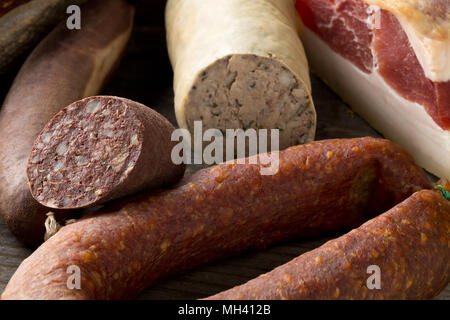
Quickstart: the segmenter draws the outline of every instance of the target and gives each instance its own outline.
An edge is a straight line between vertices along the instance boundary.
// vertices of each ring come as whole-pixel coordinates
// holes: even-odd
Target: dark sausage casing
[[[43,38],[62,20],[70,16],[65,13],[70,5],[81,5],[87,0],[2,0],[0,3],[0,69],[0,75],[4,74],[15,66],[15,62],[19,62],[21,57],[31,49]]]
[[[416,191],[431,187],[423,170],[414,164],[412,157],[396,145],[386,140],[371,138],[319,141],[279,151],[279,171],[273,175],[261,175],[259,164],[246,164],[226,163],[202,170],[183,180],[173,189],[160,192],[147,193],[114,203],[102,209],[100,213],[87,216],[76,223],[65,226],[21,264],[4,291],[2,299],[116,299],[133,297],[145,288],[166,276],[186,270],[213,260],[230,256],[251,248],[260,248],[279,241],[301,236],[318,235],[328,231],[354,227],[374,215],[385,211],[403,200]],[[81,290],[67,289],[67,267],[77,265],[81,271]]]
[[[360,227],[337,239],[328,242],[315,250],[308,252],[268,273],[246,283],[213,296],[207,299],[242,299],[246,300],[259,299],[263,300],[280,299],[430,299],[439,294],[450,282],[450,202],[437,192],[425,190],[416,193],[406,200],[387,212],[367,222]],[[373,271],[367,269],[371,266],[379,267],[380,285],[377,289],[366,283]]]
[[[8,0],[10,1],[6,1],[6,3],[1,5],[0,8],[0,17],[1,17],[10,11],[19,6],[25,3],[31,1],[29,0]]]
[[[147,189],[164,186],[178,181],[184,174],[185,165],[175,165],[171,159],[171,152],[176,143],[171,141],[171,135],[175,128],[162,115],[143,105],[127,99],[109,96],[98,96],[86,98],[73,103],[54,116],[37,138],[30,155],[27,171],[32,196],[44,206],[59,209],[74,209],[96,205]]]
[[[83,17],[81,30],[68,30],[65,21],[58,25],[36,48],[27,59],[16,77],[0,111],[0,175],[1,186],[0,191],[0,216],[14,235],[28,244],[38,244],[44,240],[44,223],[48,210],[33,199],[30,193],[26,175],[27,161],[35,139],[48,121],[58,112],[72,102],[88,96],[98,94],[108,76],[117,64],[126,46],[132,29],[134,13],[134,8],[123,0],[92,0],[82,7]]]

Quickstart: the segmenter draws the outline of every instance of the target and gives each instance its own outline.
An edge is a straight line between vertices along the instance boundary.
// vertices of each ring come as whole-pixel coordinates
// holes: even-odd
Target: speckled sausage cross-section
[[[246,300],[257,299],[265,300],[272,299],[430,299],[439,294],[450,282],[450,202],[438,193],[430,190],[424,190],[416,193],[392,209],[340,238],[328,242],[319,248],[304,254],[272,271],[244,284],[213,296],[207,299],[242,299]],[[366,272],[369,266],[379,266],[380,284],[379,289],[367,285],[367,280],[374,271]]]
[[[30,155],[27,171],[28,180],[33,197],[42,204],[48,207],[60,209],[73,209],[96,205],[137,192],[171,184],[182,178],[185,164],[175,165],[171,159],[171,152],[176,143],[171,140],[171,135],[175,128],[160,114],[144,105],[124,98],[108,96],[97,96],[87,98],[73,103],[54,116],[42,131],[36,140]]]
[[[257,131],[261,129],[279,129],[279,145],[281,149],[313,141],[316,129],[316,113],[312,99],[308,65],[303,46],[298,35],[298,22],[293,0],[191,0],[187,1],[169,0],[166,6],[165,19],[168,51],[174,74],[174,104],[178,125],[193,133],[197,121],[201,121],[203,130],[212,129],[251,129]]]
[[[373,215],[383,212],[400,202],[416,191],[431,187],[423,171],[415,165],[411,157],[398,146],[386,140],[370,138],[318,141],[279,152],[279,171],[274,175],[260,175],[260,165],[226,163],[200,171],[182,181],[173,189],[155,193],[145,194],[111,204],[98,213],[64,227],[21,264],[4,291],[2,299],[107,299],[130,298],[162,278],[220,258],[230,256],[251,248],[260,248],[276,242],[301,236],[316,235],[332,230],[354,227]],[[66,285],[68,277],[67,268],[75,264],[81,269],[81,290],[69,290]]]
[[[47,122],[64,107],[77,100],[98,94],[101,89],[119,62],[124,52],[132,31],[135,8],[124,0],[91,0],[81,7],[82,17],[82,26],[80,30],[68,30],[65,19],[36,47],[24,63],[16,77],[0,110],[0,217],[14,235],[20,240],[28,244],[37,245],[43,241],[45,230],[44,223],[48,210],[33,199],[29,190],[26,174],[27,162],[33,143]],[[63,218],[66,214],[62,212],[54,212],[58,218]],[[47,0],[37,2],[42,4],[52,2]],[[34,6],[35,1],[28,3]],[[1,56],[4,53],[0,47]],[[64,7],[63,15],[67,12]]]

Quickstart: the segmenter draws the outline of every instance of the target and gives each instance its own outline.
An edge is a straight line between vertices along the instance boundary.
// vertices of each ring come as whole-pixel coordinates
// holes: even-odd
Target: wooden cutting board
[[[103,93],[130,98],[153,108],[165,116],[176,126],[176,122],[173,107],[172,73],[166,50],[163,17],[163,1],[151,0],[138,7],[135,29],[126,54],[119,68]],[[270,247],[265,250],[248,252],[227,260],[213,263],[167,280],[143,292],[137,299],[196,299],[208,296],[243,283],[284,263],[289,261],[303,253],[319,246],[329,239],[339,236],[338,234],[331,234],[326,237],[317,239],[305,239]],[[322,82],[312,73],[313,96],[318,116],[317,139],[362,137],[366,136],[381,137],[378,133],[352,111]],[[7,229],[4,224],[0,223],[0,292],[2,292],[8,281],[19,265],[32,251],[17,241]],[[14,76],[14,71],[0,79],[0,100],[3,100]],[[450,300],[450,285],[436,298]],[[198,169],[191,165],[186,174],[190,174]]]

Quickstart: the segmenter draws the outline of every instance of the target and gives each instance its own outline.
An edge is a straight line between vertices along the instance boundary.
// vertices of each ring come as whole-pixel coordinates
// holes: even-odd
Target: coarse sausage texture
[[[312,141],[315,135],[316,123],[316,114],[312,99],[308,65],[302,44],[297,33],[298,22],[293,0],[187,0],[183,1],[169,0],[166,7],[166,24],[168,51],[174,72],[175,112],[179,126],[194,133],[194,121],[202,121],[203,129],[280,129],[280,149]]]
[[[261,165],[251,163],[249,157],[246,164],[237,164],[233,161],[202,170],[184,179],[174,189],[149,193],[118,201],[72,224],[65,226],[23,262],[11,279],[2,295],[2,299],[112,299],[131,298],[150,285],[163,278],[214,260],[230,256],[252,248],[262,248],[273,243],[302,236],[318,235],[333,230],[346,229],[358,225],[370,217],[385,211],[406,198],[414,192],[431,186],[423,170],[416,166],[410,156],[398,146],[386,140],[371,138],[323,140],[279,151],[279,171],[273,175],[260,175]],[[70,290],[67,286],[67,268],[73,265],[80,267],[81,290]]]
[[[0,178],[2,185],[0,192],[0,216],[14,235],[26,244],[37,244],[43,242],[45,213],[49,211],[33,199],[29,190],[26,174],[27,161],[35,139],[48,121],[58,112],[72,102],[98,93],[124,51],[132,29],[134,14],[134,8],[123,0],[93,0],[82,7],[83,17],[83,27],[79,30],[68,30],[65,21],[59,25],[38,45],[25,62],[14,81],[0,111]]]
[[[108,96],[98,96],[86,98],[73,103],[54,116],[37,138],[30,155],[27,170],[28,180],[33,197],[44,206],[59,209],[74,209],[97,205],[107,201],[145,190],[169,185],[181,179],[184,173],[185,164],[175,165],[171,159],[171,152],[176,143],[171,140],[172,133],[175,129],[169,121],[157,112],[139,103],[124,98]]]
[[[315,250],[308,252],[268,273],[246,283],[208,298],[212,300],[223,300],[240,299],[245,300],[316,299],[430,299],[436,296],[450,283],[450,202],[438,192],[429,190],[421,190],[387,212],[367,222],[360,227],[339,238],[330,241]],[[379,273],[379,285],[375,288],[376,282],[369,278],[374,271]],[[378,271],[369,267],[379,267]]]

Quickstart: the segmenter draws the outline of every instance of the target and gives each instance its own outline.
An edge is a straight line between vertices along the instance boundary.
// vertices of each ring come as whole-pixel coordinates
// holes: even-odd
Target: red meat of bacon
[[[369,5],[360,0],[297,0],[297,9],[305,26],[315,33],[335,51],[348,60],[352,61],[359,69],[366,73],[378,72],[388,85],[394,89],[401,97],[424,106],[427,112],[440,127],[446,130],[450,129],[450,82],[434,82],[427,78],[418,60],[406,34],[395,16],[387,10],[381,10],[377,18]],[[379,25],[374,25],[375,20]]]

